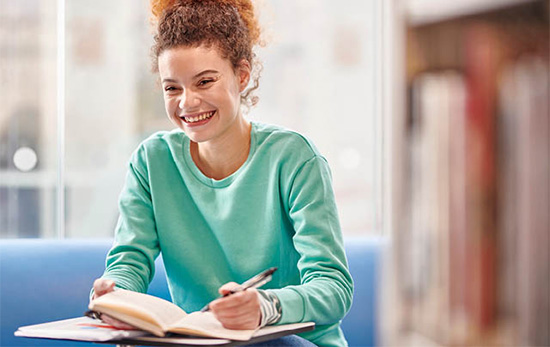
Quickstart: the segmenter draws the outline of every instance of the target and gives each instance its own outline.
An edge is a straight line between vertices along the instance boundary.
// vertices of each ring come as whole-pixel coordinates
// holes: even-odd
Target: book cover
[[[14,334],[15,336],[24,337],[46,338],[55,339],[63,339],[83,341],[90,341],[101,342],[126,338],[131,338],[140,337],[148,334],[147,332],[136,330],[121,330],[100,321],[87,317],[79,317],[70,319],[20,327]]]
[[[195,312],[188,314],[182,309],[176,305],[163,299],[146,294],[119,289],[92,300],[89,306],[90,310],[105,314],[160,337],[165,336],[168,332],[207,337],[225,338],[225,339],[245,341],[251,338],[256,330],[236,330],[224,328],[211,312]]]

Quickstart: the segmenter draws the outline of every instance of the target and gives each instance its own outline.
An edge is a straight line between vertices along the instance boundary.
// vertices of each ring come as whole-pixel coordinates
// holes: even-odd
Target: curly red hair
[[[253,46],[260,44],[260,29],[251,0],[151,0],[152,19],[157,26],[154,45],[152,50],[153,70],[158,71],[158,58],[163,51],[180,46],[189,47],[197,47],[202,45],[216,47],[222,56],[230,61],[235,69],[240,65],[243,59],[247,60],[253,68],[252,75],[253,86],[245,91],[241,98],[245,105],[251,106],[257,103],[258,98],[251,96],[251,92],[259,87],[259,75],[262,67],[260,63],[256,61]]]
[[[252,45],[259,44],[261,31],[254,12],[254,6],[250,0],[217,0],[218,3],[223,3],[235,7],[238,11],[243,21],[248,29]],[[153,20],[158,22],[163,12],[167,9],[179,3],[186,2],[190,3],[204,1],[202,0],[151,0],[151,11]]]

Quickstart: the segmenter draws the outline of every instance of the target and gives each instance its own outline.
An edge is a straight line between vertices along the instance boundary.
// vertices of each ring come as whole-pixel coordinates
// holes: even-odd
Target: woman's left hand
[[[261,317],[259,292],[255,289],[251,288],[244,291],[235,293],[215,300],[210,303],[209,307],[211,311],[222,324],[226,328],[240,330],[257,328],[260,324]],[[240,285],[234,282],[229,282],[220,287],[219,291],[220,295],[230,294],[230,290]]]

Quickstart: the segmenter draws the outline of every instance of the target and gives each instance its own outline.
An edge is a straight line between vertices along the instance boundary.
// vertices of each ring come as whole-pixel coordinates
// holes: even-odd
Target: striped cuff
[[[260,327],[263,327],[267,325],[271,325],[276,323],[280,320],[282,313],[280,302],[276,295],[272,293],[262,290],[257,290],[260,294],[260,304],[261,316]]]

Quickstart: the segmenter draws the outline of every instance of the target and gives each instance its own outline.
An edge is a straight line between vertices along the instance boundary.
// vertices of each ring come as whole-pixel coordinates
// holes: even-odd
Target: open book
[[[119,330],[107,324],[88,317],[74,318],[20,327],[13,335],[20,337],[32,338],[80,341],[107,342],[118,345],[161,346],[237,346],[246,343],[258,343],[288,335],[313,330],[315,326],[313,322],[266,326],[256,331],[251,339],[245,342],[218,338],[211,338],[177,335],[158,337],[142,330]]]
[[[160,337],[164,336],[168,333],[182,334],[206,337],[211,337],[242,341],[250,340],[256,330],[235,330],[224,328],[211,312],[195,312],[188,314],[178,306],[166,300],[153,296],[126,290],[119,289],[94,299],[88,307],[94,311],[103,313]]]

